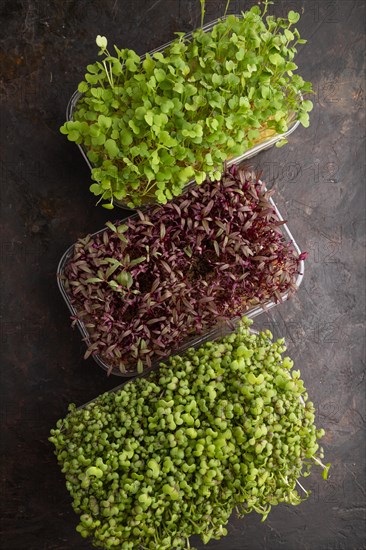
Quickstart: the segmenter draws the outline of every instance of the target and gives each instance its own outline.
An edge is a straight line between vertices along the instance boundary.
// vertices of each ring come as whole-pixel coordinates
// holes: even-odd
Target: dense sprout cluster
[[[223,161],[242,154],[258,141],[274,134],[282,134],[288,130],[289,122],[294,116],[305,126],[309,125],[308,111],[312,110],[312,102],[303,99],[301,94],[311,92],[311,84],[295,73],[297,66],[294,62],[298,44],[305,43],[295,26],[300,15],[290,10],[287,18],[265,17],[268,1],[262,13],[257,5],[238,17],[232,15],[220,21],[209,31],[198,29],[186,40],[182,32],[164,51],[146,55],[143,60],[132,50],[115,48],[108,51],[106,37],[96,37],[102,59],[88,66],[84,81],[77,87],[82,96],[78,102],[72,120],[65,123],[61,130],[69,139],[84,147],[93,166],[91,191],[105,201],[104,206],[112,209],[114,199],[132,207],[154,202],[163,203],[181,194],[187,181],[194,179],[201,184],[207,176],[212,180],[220,177]]]
[[[298,478],[309,475],[312,464],[320,464],[327,474],[329,465],[322,465],[323,454],[316,441],[325,433],[314,426],[314,406],[309,400],[298,371],[292,371],[292,359],[280,355],[286,350],[283,339],[272,343],[270,331],[258,335],[250,333],[247,321],[243,321],[237,332],[218,341],[206,343],[196,350],[192,348],[183,356],[176,356],[147,378],[138,378],[114,392],[105,394],[80,410],[71,405],[69,415],[59,422],[50,439],[54,443],[58,460],[66,477],[74,509],[80,516],[78,531],[85,537],[91,536],[96,547],[130,550],[176,550],[189,548],[189,536],[199,534],[205,543],[226,534],[225,527],[234,508],[242,515],[254,511],[266,518],[272,506],[282,502],[296,505],[307,495]]]
[[[73,255],[65,269],[65,287],[77,312],[77,318],[85,323],[91,339],[87,354],[97,354],[114,370],[125,372],[137,367],[140,373],[144,367],[150,367],[154,359],[168,354],[193,334],[199,334],[223,320],[240,316],[252,307],[272,301],[280,301],[282,296],[294,290],[300,260],[291,243],[287,243],[280,227],[284,222],[280,220],[270,200],[271,193],[254,173],[238,169],[235,165],[226,171],[221,180],[213,184],[208,182],[196,189],[191,189],[173,203],[154,208],[122,223],[109,224],[104,232],[79,240],[75,246]]]

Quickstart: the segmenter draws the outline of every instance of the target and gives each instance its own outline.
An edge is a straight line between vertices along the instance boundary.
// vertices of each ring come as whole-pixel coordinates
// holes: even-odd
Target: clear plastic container
[[[65,267],[72,257],[74,250],[74,244],[66,250],[61,258],[57,270],[57,282],[61,293],[72,316],[77,318],[78,312],[71,303],[65,284]],[[167,356],[171,354],[183,353],[187,348],[197,345],[211,338],[217,337],[226,330],[226,324],[208,330],[204,334],[193,336],[184,342],[175,349],[167,351]],[[253,307],[242,314],[252,319],[277,305],[273,300],[264,304]],[[280,227],[280,228],[287,242],[291,242],[296,252],[300,255],[301,252],[286,223]],[[76,324],[86,344],[89,346],[91,342],[89,332],[82,321],[77,320]],[[299,271],[295,283],[296,289],[298,289],[302,281],[304,273],[304,260],[299,260]],[[137,372],[131,372],[121,373],[118,368],[113,368],[110,373],[114,375],[127,378],[136,376]],[[110,371],[110,366],[98,355],[92,355],[97,364],[106,371]],[[270,201],[280,221],[284,220],[272,198],[271,197]],[[157,358],[152,364],[151,370],[162,361],[162,358]],[[290,296],[288,292],[281,296],[283,302]],[[105,231],[106,227],[92,234],[96,235]],[[240,319],[235,317],[231,322],[235,325]]]
[[[270,137],[263,137],[257,144],[243,152],[243,154],[232,158],[226,161],[227,166],[231,166],[232,164],[239,163],[254,156],[262,151],[272,147],[278,142],[288,137],[299,126],[300,122],[296,118],[294,112],[288,116],[294,118],[289,124],[289,129],[284,134],[276,134]],[[83,94],[77,91],[75,91],[71,97],[67,106],[66,113],[66,121],[73,121],[73,114],[76,107],[77,103]],[[94,167],[93,165],[89,160],[87,156],[87,150],[82,146],[77,144],[81,153],[91,171]],[[208,23],[201,28],[206,32],[210,31],[219,21],[226,18],[219,18]],[[173,41],[170,41],[147,53],[150,55],[162,51],[168,47]],[[114,199],[114,204],[119,207],[129,210],[132,210],[122,202]],[[191,38],[194,31],[185,34],[184,38],[187,42]],[[195,180],[191,180],[186,183],[185,189],[193,185],[196,185]],[[157,204],[152,199],[150,203],[142,206],[147,207],[150,205]],[[141,61],[143,61],[147,54],[141,55]],[[237,17],[241,17],[239,14]]]

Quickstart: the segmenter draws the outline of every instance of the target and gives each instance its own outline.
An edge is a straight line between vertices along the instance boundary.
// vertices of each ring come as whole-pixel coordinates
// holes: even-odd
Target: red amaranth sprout
[[[151,366],[153,360],[169,354],[192,335],[201,333],[215,326],[219,322],[241,316],[253,306],[264,305],[270,301],[281,301],[283,295],[294,290],[300,260],[306,258],[306,252],[298,256],[291,243],[286,241],[280,227],[285,222],[280,220],[269,198],[271,193],[253,172],[239,169],[234,165],[225,172],[221,180],[215,183],[205,183],[165,206],[152,208],[122,222],[109,223],[107,229],[93,237],[89,235],[76,243],[73,257],[65,269],[67,291],[81,321],[85,323],[91,343],[85,355],[97,354],[114,369],[124,372]]]

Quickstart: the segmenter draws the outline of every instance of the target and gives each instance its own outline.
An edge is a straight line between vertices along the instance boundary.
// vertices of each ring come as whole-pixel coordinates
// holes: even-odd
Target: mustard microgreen
[[[79,410],[70,404],[68,415],[51,432],[50,440],[55,446],[55,453],[66,478],[66,484],[72,498],[74,511],[79,515],[78,532],[84,537],[90,537],[95,546],[102,548],[180,550],[190,550],[189,536],[196,534],[206,543],[227,535],[226,526],[234,509],[241,515],[256,512],[265,520],[273,508],[280,503],[296,506],[308,498],[310,491],[303,487],[300,478],[309,476],[313,467],[321,467],[326,479],[330,464],[323,465],[324,452],[319,443],[325,432],[315,426],[315,407],[309,399],[299,371],[291,371],[292,361],[281,355],[285,352],[284,339],[273,341],[269,330],[256,335],[250,333],[245,319],[236,333],[174,357],[147,378],[139,378],[110,393],[105,393]]]

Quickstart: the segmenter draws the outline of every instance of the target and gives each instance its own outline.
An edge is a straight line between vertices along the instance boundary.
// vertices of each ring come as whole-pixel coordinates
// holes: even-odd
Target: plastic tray
[[[59,289],[72,316],[77,317],[77,311],[72,304],[66,290],[64,282],[66,278],[64,271],[68,262],[72,257],[74,250],[74,244],[65,251],[61,258],[57,270],[57,281]],[[182,353],[189,348],[205,341],[209,338],[213,338],[219,336],[225,328],[221,326],[210,329],[203,334],[192,337],[188,340],[182,343],[178,348],[167,353],[167,356],[174,353]],[[277,305],[276,302],[270,301],[261,306],[256,306],[242,313],[252,319]],[[280,227],[287,242],[291,242],[296,252],[300,255],[301,251],[287,225],[285,224]],[[84,340],[89,347],[90,341],[89,333],[82,321],[77,320],[76,324]],[[295,282],[296,289],[298,289],[302,281],[304,274],[304,260],[299,260],[299,273]],[[98,355],[92,355],[97,364],[107,372],[110,370],[110,366]],[[138,373],[121,373],[117,368],[113,368],[111,374],[127,378],[134,377]],[[280,221],[284,220],[272,198],[269,198],[270,201]],[[145,370],[150,370],[162,361],[162,358],[157,358],[152,364],[151,368]],[[281,296],[283,302],[289,297],[289,291]],[[105,232],[106,227],[92,234],[92,236]],[[240,318],[236,318],[231,321],[235,324]]]
[[[277,134],[260,142],[244,152],[243,154],[226,161],[227,166],[230,166],[235,163],[239,163],[254,156],[260,152],[269,148],[276,144],[279,141],[286,138],[299,126],[300,122],[296,119],[291,122],[288,131],[282,134]],[[73,121],[73,114],[78,101],[82,96],[83,94],[76,90],[71,97],[67,106],[66,113],[66,121]],[[210,31],[219,21],[224,19],[227,17],[215,19],[203,26],[202,29],[206,32]],[[87,150],[79,144],[77,145],[90,170],[94,167],[87,157]],[[162,51],[170,45],[174,41],[170,41],[148,52],[149,55]],[[123,208],[127,210],[132,210],[121,202],[115,199],[114,200],[114,204],[119,207]],[[195,30],[184,35],[184,38],[187,42],[192,36]],[[196,184],[194,179],[187,182],[186,187]],[[141,55],[141,62],[143,61],[147,54]],[[150,205],[155,204],[151,201]],[[236,15],[236,17],[241,17],[240,15]]]

